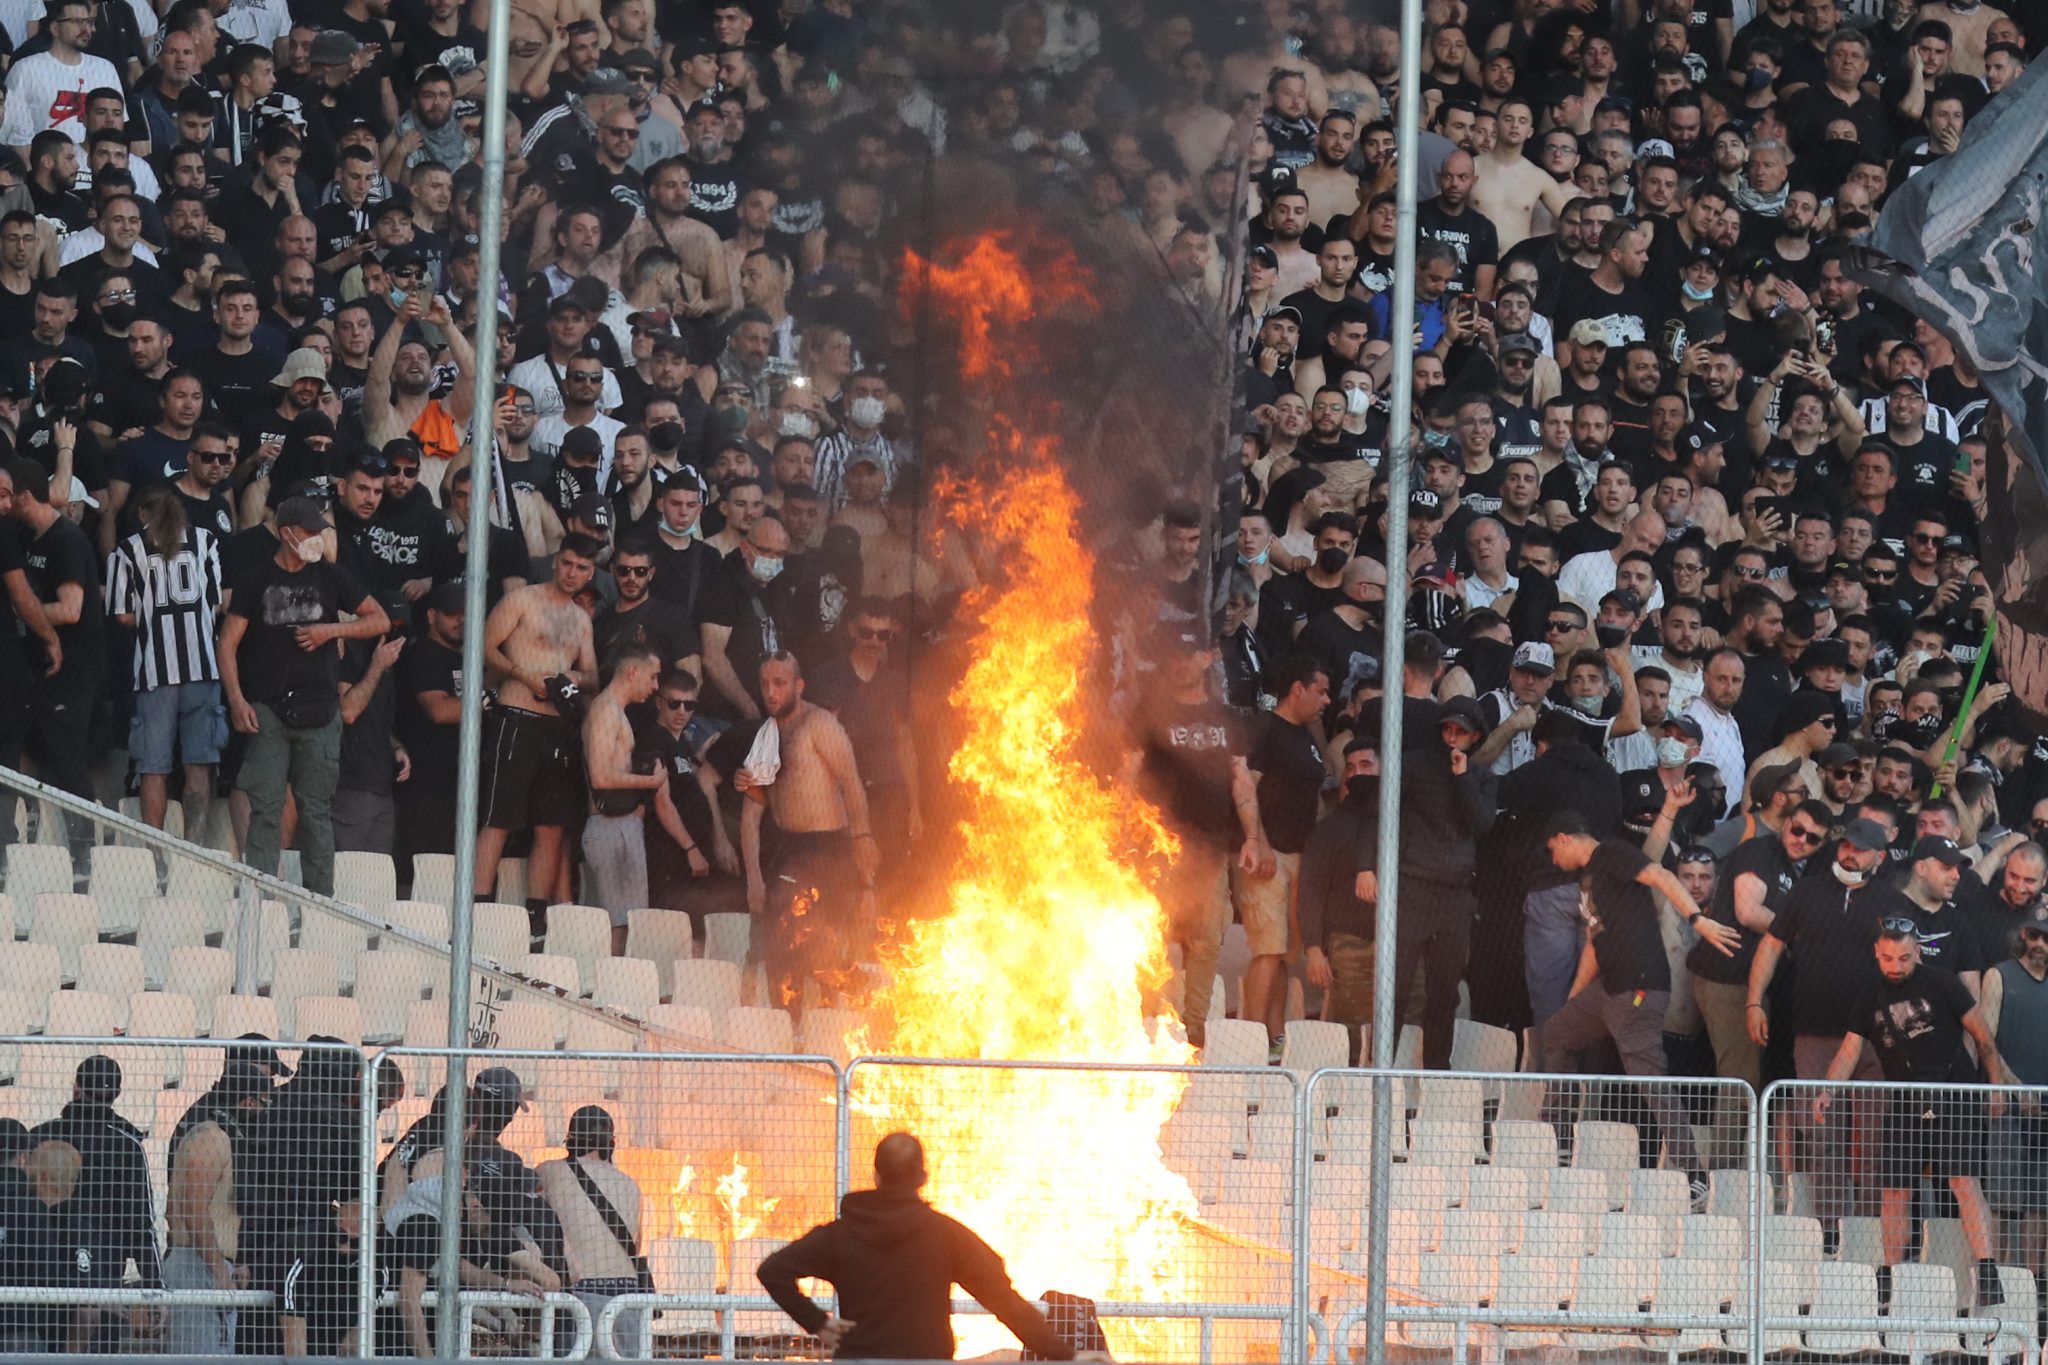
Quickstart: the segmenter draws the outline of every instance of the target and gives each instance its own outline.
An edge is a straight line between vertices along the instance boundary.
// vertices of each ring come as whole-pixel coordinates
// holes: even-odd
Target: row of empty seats
[[[1508,1350],[1562,1347],[1590,1353],[1629,1348],[1684,1352],[1744,1350],[1748,1345],[1747,1286],[1739,1279],[1722,1282],[1706,1264],[1691,1261],[1643,1262],[1620,1256],[1567,1257],[1474,1250],[1426,1254],[1396,1286],[1405,1298],[1443,1306],[1504,1309],[1538,1316],[1567,1310],[1589,1315],[1657,1314],[1668,1318],[1729,1316],[1726,1328],[1687,1328],[1673,1336],[1543,1327],[1499,1334]],[[1879,1331],[1821,1325],[1879,1317],[1875,1269],[1864,1264],[1772,1262],[1765,1267],[1765,1312],[1771,1317],[1815,1319],[1815,1326],[1767,1329],[1764,1352],[1839,1358],[1885,1353],[1916,1357],[1944,1353],[1984,1354],[1984,1332],[1931,1331],[1907,1326]],[[1948,1266],[1912,1263],[1893,1266],[1889,1316],[1906,1324],[1958,1317],[1955,1276]],[[2005,1355],[2030,1354],[2034,1342],[2037,1286],[2029,1270],[2001,1265],[1999,1272],[2005,1303],[1980,1315],[1998,1327],[1999,1348]],[[1391,1322],[1387,1342],[1418,1349],[1443,1350],[1455,1345],[1454,1328],[1444,1322]],[[1491,1329],[1473,1329],[1468,1342],[1485,1341]]]

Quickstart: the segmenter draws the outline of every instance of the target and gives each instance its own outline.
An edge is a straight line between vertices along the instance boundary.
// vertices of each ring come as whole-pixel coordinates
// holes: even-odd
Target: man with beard
[[[743,802],[741,848],[749,908],[758,923],[758,948],[767,971],[772,999],[781,1007],[806,1008],[807,985],[815,983],[825,1004],[836,998],[836,976],[855,960],[867,915],[861,903],[871,891],[880,865],[879,847],[851,743],[836,716],[804,700],[804,682],[795,657],[772,650],[761,657],[756,669],[763,712],[776,723],[778,761],[772,771],[751,755],[734,783],[743,794],[763,793]],[[773,856],[763,859],[764,816],[773,820]]]
[[[103,441],[133,439],[143,433],[143,428],[159,417],[159,385],[170,370],[171,331],[159,314],[145,313],[137,316],[127,327],[125,362],[101,371],[101,380],[88,409],[88,424]]]
[[[1455,294],[1472,294],[1481,300],[1491,300],[1498,263],[1498,236],[1492,220],[1471,205],[1471,196],[1477,176],[1474,155],[1460,148],[1445,158],[1437,174],[1438,194],[1419,208],[1417,222],[1422,239],[1444,243],[1456,253],[1457,264],[1447,288]]]
[[[695,674],[700,667],[697,624],[682,607],[652,591],[659,575],[652,549],[643,539],[621,538],[610,565],[619,592],[616,601],[592,620],[593,636],[599,658],[609,658],[622,646],[652,647],[660,657],[664,669],[681,669]]]
[[[638,424],[623,427],[614,438],[612,470],[602,490],[610,503],[619,540],[623,540],[630,534],[652,534],[659,516],[657,501],[666,476],[656,479],[647,430]]]
[[[409,294],[371,356],[364,389],[363,422],[366,437],[380,445],[408,435],[418,442],[424,457],[445,463],[463,449],[461,434],[468,424],[473,399],[475,355],[463,331],[455,326],[443,301],[421,290]],[[423,321],[441,333],[455,361],[458,376],[446,401],[431,396],[433,370],[426,345],[418,339],[413,325]]]
[[[240,430],[240,448],[260,460],[275,460],[281,451],[292,423],[303,414],[315,409],[326,386],[327,361],[320,351],[306,346],[291,352],[281,370],[270,378],[271,391],[275,398],[275,406],[255,410],[248,415]]]
[[[427,160],[452,168],[469,162],[473,148],[453,114],[456,84],[446,66],[432,64],[422,67],[414,77],[411,106],[396,123],[391,148],[384,161],[385,176],[397,180],[404,170]]]
[[[398,582],[398,591],[407,603],[419,602],[433,586],[433,568],[446,559],[447,520],[422,482],[422,455],[417,442],[403,436],[386,444],[383,451],[387,472],[384,494],[368,533],[373,553],[389,566],[389,575]]]
[[[1555,347],[1560,365],[1569,365],[1574,352],[1570,337],[1576,324],[1591,320],[1605,331],[1611,356],[1626,343],[1647,340],[1651,307],[1640,282],[1648,261],[1648,232],[1626,220],[1615,220],[1603,229],[1598,242],[1599,263],[1589,274],[1569,280],[1562,286],[1550,315],[1557,340]]]
[[[2048,1083],[2048,1014],[2048,925],[2032,917],[2010,930],[2008,956],[1985,973],[1979,1005],[1985,1024],[2014,1083],[2035,1088]],[[2000,1258],[2023,1263],[2032,1268],[2042,1266],[2048,1246],[2048,1174],[2042,1167],[2039,1154],[2048,1149],[2048,1121],[2036,1106],[2020,1106],[1993,1121],[1985,1192],[1992,1207],[2007,1218],[2006,1236],[2018,1244],[2020,1255]]]
[[[1305,248],[1302,238],[1309,226],[1309,201],[1305,191],[1289,186],[1273,193],[1261,221],[1263,234],[1254,229],[1254,238],[1263,236],[1263,244],[1273,249],[1278,271],[1274,288],[1279,295],[1284,296],[1313,286],[1318,274],[1317,258]]]
[[[1352,460],[1358,451],[1355,441],[1345,430],[1348,402],[1345,391],[1333,385],[1326,385],[1316,391],[1311,400],[1309,412],[1309,432],[1296,448],[1296,458],[1303,464],[1326,464]]]
[[[136,530],[129,503],[135,493],[154,484],[181,477],[189,470],[188,450],[203,409],[203,394],[197,377],[180,370],[154,386],[158,397],[159,419],[143,433],[116,446],[109,464],[98,532],[101,551],[111,555],[115,540]]]
[[[268,324],[287,335],[321,319],[322,307],[318,292],[318,274],[312,262],[302,257],[288,256],[280,259],[271,279],[274,301],[265,318]]]
[[[1332,218],[1348,215],[1356,206],[1360,180],[1345,168],[1358,138],[1357,118],[1351,111],[1333,107],[1325,113],[1317,130],[1310,159],[1296,167],[1296,184],[1309,197],[1311,223],[1328,223]]]
[[[689,165],[680,158],[672,158],[651,167],[646,177],[646,214],[627,231],[621,250],[622,259],[633,260],[648,246],[665,245],[678,259],[684,292],[678,306],[682,316],[695,321],[721,316],[732,308],[734,284],[718,233],[692,213],[693,176]]]
[[[781,521],[763,516],[754,523],[734,552],[724,560],[706,591],[698,620],[705,675],[719,695],[718,710],[726,720],[757,720],[762,713],[758,702],[740,680],[755,675],[763,660],[781,652],[786,632],[778,612],[781,594],[772,589],[788,556],[788,534]]]
[[[741,166],[736,162],[735,149],[727,143],[725,119],[715,99],[707,98],[692,105],[686,112],[683,129],[687,148],[682,158],[690,173],[692,213],[720,235],[721,242],[732,235],[738,223],[738,207],[744,184]]]
[[[651,808],[662,829],[687,852],[696,845],[681,823],[669,793],[669,776],[654,765],[638,762],[628,708],[640,708],[657,694],[664,667],[659,648],[649,643],[621,642],[609,660],[611,674],[604,688],[589,702],[582,726],[584,769],[590,791],[590,811],[580,836],[585,868],[595,902],[609,913],[612,923],[612,951],[615,956],[625,953],[628,914],[649,902],[648,872],[642,814],[652,791]]]
[[[623,402],[615,380],[603,366],[589,340],[595,318],[576,291],[566,289],[547,305],[545,349],[512,367],[505,379],[531,393],[540,416],[560,412],[565,404],[562,375],[580,357],[588,357],[600,370],[601,384],[595,398],[596,406],[609,412]]]

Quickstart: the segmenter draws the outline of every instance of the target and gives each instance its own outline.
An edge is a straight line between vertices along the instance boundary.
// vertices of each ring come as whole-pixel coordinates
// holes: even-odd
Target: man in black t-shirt
[[[599,659],[609,658],[622,643],[650,646],[658,651],[664,669],[683,668],[695,672],[699,669],[698,628],[680,606],[652,591],[658,574],[650,547],[642,540],[630,540],[617,547],[611,567],[619,593],[613,605],[592,620],[593,638]],[[636,708],[631,714],[636,722],[652,718],[651,708]]]
[[[1579,875],[1587,937],[1569,1000],[1542,1026],[1543,1069],[1559,1073],[1577,1070],[1577,1053],[1604,1038],[1612,1038],[1629,1076],[1664,1076],[1663,1023],[1670,993],[1670,976],[1654,893],[1661,895],[1707,944],[1732,955],[1741,940],[1734,928],[1704,916],[1671,870],[1649,860],[1638,847],[1620,839],[1596,840],[1584,818],[1570,811],[1558,813],[1545,828],[1545,843],[1558,870]],[[1710,1190],[1688,1123],[1669,1087],[1656,1086],[1646,1096],[1663,1132],[1672,1164],[1688,1173],[1695,1210],[1703,1209]],[[1557,1126],[1561,1145],[1570,1143],[1567,1101],[1562,1087],[1552,1086],[1546,1096],[1543,1118]]]
[[[1890,917],[1880,922],[1873,949],[1880,980],[1864,992],[1825,1078],[1834,1083],[1854,1076],[1866,1043],[1876,1052],[1886,1081],[1916,1087],[1890,1093],[1883,1131],[1879,1176],[1884,1263],[1877,1274],[1880,1306],[1890,1299],[1890,1266],[1906,1259],[1914,1194],[1922,1179],[1945,1180],[1959,1206],[1964,1233],[1977,1260],[1977,1304],[1980,1309],[2002,1303],[1990,1214],[1981,1191],[1988,1119],[2003,1114],[2004,1096],[1994,1094],[1987,1100],[1954,1088],[1978,1079],[1965,1039],[1974,1043],[1985,1081],[1994,1086],[2013,1083],[1972,993],[1951,973],[1921,964],[1919,927],[1911,917]],[[1815,1124],[1827,1124],[1833,1093],[1823,1088],[1811,1104]]]
[[[707,726],[694,725],[700,688],[698,676],[686,669],[668,668],[661,676],[652,719],[634,726],[636,761],[649,757],[668,776],[670,799],[693,846],[685,850],[649,807],[642,810],[650,903],[655,908],[689,912],[695,937],[703,938],[705,915],[720,908],[743,909],[744,901],[728,894],[739,887],[730,879],[737,866],[731,845],[711,805],[711,797],[700,780],[699,767],[714,736]],[[702,880],[711,876],[714,851],[725,875],[718,888],[728,895],[707,899]]]
[[[1246,762],[1256,782],[1262,822],[1273,853],[1270,870],[1233,868],[1230,877],[1233,905],[1246,932],[1251,959],[1242,984],[1241,1018],[1265,1023],[1272,1046],[1281,1042],[1286,1000],[1285,981],[1301,855],[1317,817],[1327,767],[1309,728],[1329,704],[1331,688],[1329,673],[1315,658],[1298,654],[1284,661],[1271,684],[1278,704],[1253,722]]]
[[[1418,208],[1417,225],[1422,239],[1443,242],[1457,253],[1457,268],[1447,289],[1453,293],[1474,293],[1481,299],[1492,299],[1498,256],[1498,233],[1492,221],[1470,205],[1470,196],[1477,177],[1471,153],[1455,149],[1443,160],[1437,179],[1439,194]]]
[[[1704,940],[1692,946],[1686,961],[1696,1002],[1714,1048],[1717,1075],[1745,1078],[1753,1089],[1762,1089],[1762,1051],[1750,1036],[1744,1019],[1750,969],[1758,944],[1796,884],[1809,857],[1824,844],[1833,819],[1829,809],[1815,800],[1799,805],[1774,833],[1764,832],[1738,846],[1721,867],[1708,913],[1716,921],[1737,930],[1741,939],[1733,955],[1714,952]]]
[[[29,534],[25,554],[26,579],[48,622],[55,627],[61,658],[55,669],[32,658],[33,685],[25,752],[35,760],[45,779],[62,790],[90,799],[89,744],[93,714],[106,678],[106,633],[98,556],[85,533],[51,503],[50,476],[37,461],[17,458],[9,468],[14,490],[12,516]],[[67,817],[67,830],[77,872],[86,872],[94,831],[91,821]]]
[[[397,702],[393,733],[411,756],[411,777],[397,788],[398,838],[394,856],[399,860],[401,878],[416,853],[453,853],[459,725],[463,686],[461,650],[466,618],[465,588],[459,581],[437,585],[423,601],[425,629],[405,650],[396,669]]]
[[[286,786],[296,799],[305,886],[321,895],[333,894],[334,852],[331,805],[339,774],[341,732],[339,654],[327,645],[338,639],[376,639],[390,628],[385,611],[358,581],[326,560],[326,518],[319,504],[311,498],[289,498],[279,505],[276,521],[280,547],[274,556],[251,566],[235,584],[219,648],[223,690],[234,729],[252,736],[238,779],[253,808],[243,859],[257,870],[276,875]]]
[[[1744,1017],[1752,1040],[1760,1049],[1769,1045],[1773,1031],[1791,1031],[1794,1075],[1809,1080],[1823,1076],[1853,1023],[1855,1006],[1871,979],[1857,968],[1883,919],[1914,916],[1916,909],[1895,887],[1877,880],[1896,830],[1895,815],[1856,806],[1829,862],[1796,883],[1757,945],[1750,970]],[[1861,1133],[1857,1149],[1867,1153],[1875,1140],[1875,1107],[1857,1103],[1850,1119],[1805,1132],[1804,1169],[1815,1178],[1816,1208],[1831,1236],[1851,1206],[1848,1132]],[[1769,987],[1786,952],[1814,969],[1794,972],[1788,1009],[1772,1014]],[[1865,1054],[1855,1080],[1883,1079],[1875,1058]]]

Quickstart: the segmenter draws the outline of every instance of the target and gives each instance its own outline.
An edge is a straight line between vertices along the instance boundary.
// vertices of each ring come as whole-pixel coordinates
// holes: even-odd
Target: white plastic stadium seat
[[[1817,1265],[1816,1287],[1810,1313],[1816,1319],[1869,1319],[1878,1315],[1875,1269],[1869,1265],[1822,1262]],[[1829,1356],[1866,1356],[1882,1349],[1877,1333],[1858,1329],[1836,1330],[1813,1329],[1806,1332],[1806,1351]],[[1766,1274],[1766,1289],[1788,1277]],[[1767,1333],[1766,1346],[1777,1347],[1780,1341]]]
[[[304,996],[332,996],[340,993],[341,975],[337,961],[329,953],[305,948],[290,948],[278,953],[270,994],[277,1004],[281,1020],[288,1029],[291,1023],[289,1002]]]
[[[159,884],[155,853],[149,849],[101,845],[91,848],[89,890],[98,903],[100,914],[99,932],[104,936],[119,937],[135,934],[139,926],[139,907],[144,900],[156,897]]]
[[[422,999],[431,978],[431,966],[416,953],[380,952],[359,954],[353,998],[359,1008],[364,1040],[385,1045],[402,1039],[410,1006]]]
[[[499,902],[521,907],[529,897],[526,859],[501,859],[498,867],[497,882],[494,894]],[[478,888],[482,891],[492,888]]]
[[[455,857],[449,853],[415,853],[413,857],[411,897],[416,900],[436,903],[445,909],[452,907],[455,876]]]
[[[1466,1019],[1455,1019],[1450,1065],[1454,1071],[1511,1074],[1516,1070],[1518,1039],[1512,1031]]]
[[[359,1046],[363,1040],[363,1026],[360,1012],[355,1000],[337,996],[304,996],[292,1001],[292,1019],[285,1024],[286,1033],[282,1036],[303,1039],[317,1036],[338,1038],[350,1044]]]
[[[129,1037],[182,1039],[197,1036],[197,1012],[195,1002],[188,996],[167,992],[145,992],[132,995],[129,1000]],[[167,1083],[178,1084],[183,1080],[185,1049],[167,1048],[162,1059]]]
[[[107,995],[116,1002],[116,1027],[123,1030],[127,1027],[127,1000],[130,995],[144,990],[144,967],[140,949],[133,944],[95,943],[81,945],[79,988]]]
[[[59,956],[63,980],[67,983],[75,981],[79,970],[80,950],[84,944],[96,942],[98,937],[98,912],[96,904],[88,894],[46,893],[35,898],[28,941],[55,947]]]
[[[1906,1263],[1892,1266],[1892,1294],[1888,1316],[1899,1319],[1939,1319],[1959,1314],[1957,1278],[1949,1266],[1941,1264]],[[1961,1341],[1956,1333],[1888,1329],[1883,1335],[1885,1350],[1915,1357],[1960,1351]]]
[[[16,842],[9,845],[6,851],[6,888],[20,913],[32,908],[36,895],[61,894],[72,892],[75,886],[73,866],[68,848],[57,846]]]
[[[433,944],[447,946],[450,936],[450,910],[445,904],[429,900],[428,899],[393,900],[386,908],[383,917],[398,927]],[[418,951],[397,937],[380,935],[380,950]]]
[[[674,986],[672,1004],[697,1006],[708,1012],[715,1023],[721,1021],[726,1013],[739,1006],[741,969],[737,963],[708,957],[700,959],[679,959],[673,965]]]
[[[794,1050],[794,1025],[789,1013],[778,1008],[755,1006],[741,1006],[728,1012],[725,1019],[724,1040],[731,1046],[744,1051],[758,1053],[788,1053]]]
[[[594,1004],[619,1010],[642,1019],[660,999],[659,971],[654,962],[634,957],[607,958],[596,961],[591,998]],[[687,916],[679,915],[687,924]]]
[[[547,918],[548,929],[545,950],[549,955],[566,955],[576,959],[580,981],[587,985],[594,980],[596,960],[610,956],[611,919],[608,911],[596,906],[557,903],[548,907]]]
[[[309,906],[303,909],[298,939],[298,947],[327,953],[335,961],[341,986],[347,987],[353,985],[353,973],[358,954],[370,946],[370,931],[367,925],[340,915],[327,913]]]
[[[572,998],[581,996],[582,975],[577,959],[570,955],[545,953],[525,953],[513,962],[506,964],[509,969],[532,980],[560,989]]]
[[[16,1078],[21,1048],[18,1039],[40,1026],[40,1021],[47,1011],[47,995],[40,999],[23,990],[0,990],[0,1080],[12,1082]]]
[[[45,1037],[108,1037],[114,1035],[120,1006],[114,999],[95,991],[70,990],[53,992],[49,998],[44,1031]]]
[[[229,904],[237,898],[234,879],[226,872],[188,858],[173,858],[162,894],[169,899],[191,901],[201,906],[205,931],[209,936],[224,933],[229,923]]]
[[[1215,1019],[1208,1023],[1201,1061],[1204,1066],[1263,1067],[1268,1063],[1269,1041],[1265,1025],[1254,1021],[1226,1019]]]
[[[21,904],[17,913],[17,903],[11,895],[0,893],[0,940],[11,941],[25,935],[28,927],[26,920],[29,908],[25,903]]]
[[[656,966],[658,996],[664,1000],[674,993],[673,965],[676,960],[691,958],[695,951],[690,918],[685,912],[660,909],[645,908],[629,910],[625,957],[653,962]]]
[[[163,989],[168,973],[170,954],[174,948],[204,945],[205,919],[204,909],[195,901],[186,899],[156,898],[143,902],[138,911],[140,922],[136,943],[142,954],[145,984],[148,989]]]
[[[334,899],[356,906],[375,916],[382,917],[386,908],[396,897],[396,873],[391,857],[380,852],[345,851],[334,854]]]
[[[186,995],[193,1000],[197,1014],[195,1022],[200,1036],[211,1036],[212,1002],[216,998],[233,990],[234,961],[228,950],[211,947],[179,947],[171,951],[165,983],[166,992]]]
[[[472,910],[472,951],[474,956],[503,965],[509,964],[529,952],[531,940],[528,913],[521,904],[479,901]]]
[[[678,1035],[687,1042],[715,1043],[719,1036],[719,1029],[710,1012],[703,1007],[694,1005],[659,1004],[651,1010],[645,1022],[654,1028]]]
[[[280,1036],[278,1013],[275,1003],[268,998],[233,995],[222,995],[215,998],[212,1005],[210,1037],[231,1039],[254,1033],[274,1039]]]
[[[751,939],[752,927],[752,916],[742,913],[713,913],[705,917],[706,931],[704,957],[738,964],[745,961]]]
[[[1346,1067],[1349,1059],[1348,1033],[1342,1024],[1321,1021],[1300,1020],[1288,1022],[1285,1030],[1281,1065],[1304,1079],[1319,1069]]]

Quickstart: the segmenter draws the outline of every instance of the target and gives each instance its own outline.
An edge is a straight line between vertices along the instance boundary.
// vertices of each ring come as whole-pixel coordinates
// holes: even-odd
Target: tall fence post
[[[377,1076],[384,1062],[382,1057],[364,1060],[360,1075],[360,1096],[361,1112],[359,1166],[358,1173],[361,1205],[355,1290],[358,1336],[356,1356],[366,1359],[376,1356],[376,1259],[377,1235],[381,1225],[377,1176],[378,1133]]]
[[[1753,1093],[1751,1153],[1749,1165],[1751,1186],[1748,1213],[1749,1223],[1747,1245],[1749,1255],[1750,1336],[1747,1358],[1751,1365],[1762,1365],[1765,1355],[1764,1325],[1766,1317],[1764,1288],[1766,1259],[1762,1233],[1773,1195],[1766,1145],[1770,1135],[1769,1108],[1782,1082],[1774,1082],[1759,1096]]]
[[[1314,1105],[1318,1084],[1325,1072],[1318,1069],[1303,1081],[1297,1098],[1295,1128],[1294,1220],[1290,1285],[1289,1360],[1310,1361],[1308,1318],[1311,1310],[1312,1194]]]
[[[235,992],[239,995],[256,995],[258,988],[258,969],[261,941],[262,899],[260,890],[250,878],[237,878],[237,903],[240,909],[235,927],[234,950]]]

